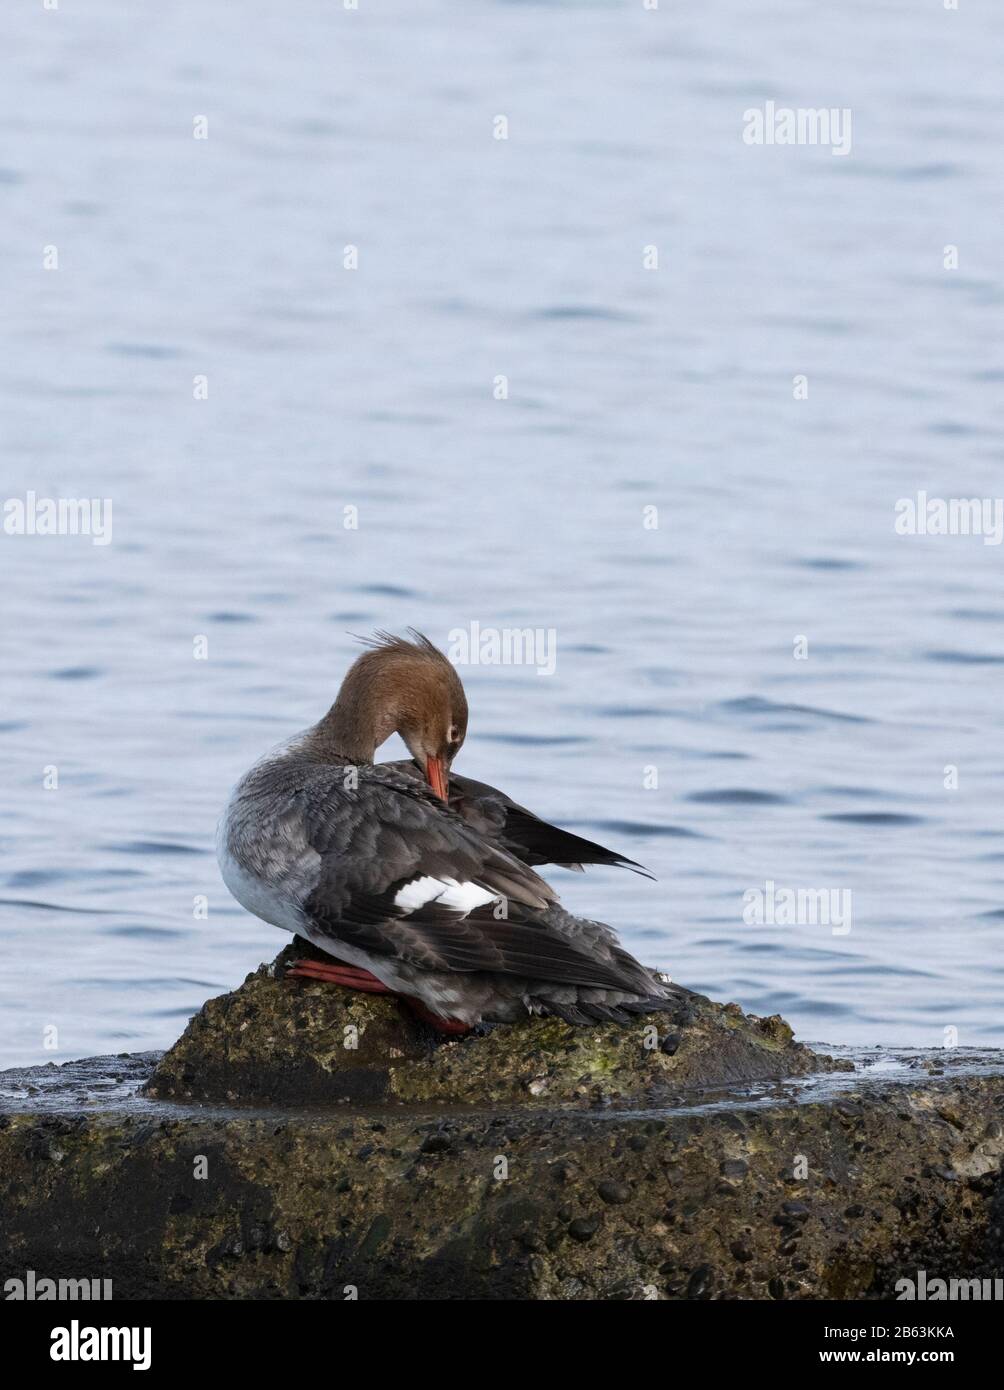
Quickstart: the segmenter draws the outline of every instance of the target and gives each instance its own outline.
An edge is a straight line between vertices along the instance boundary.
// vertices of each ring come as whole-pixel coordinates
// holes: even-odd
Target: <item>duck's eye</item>
[[[448,743],[452,745],[458,744],[460,740],[460,732],[458,728],[455,724],[451,724],[447,734]]]

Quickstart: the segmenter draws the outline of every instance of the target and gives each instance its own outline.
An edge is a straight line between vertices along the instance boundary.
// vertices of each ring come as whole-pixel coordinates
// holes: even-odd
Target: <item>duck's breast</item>
[[[245,779],[234,791],[218,827],[217,856],[221,874],[229,891],[242,906],[263,920],[291,932],[303,932],[305,922],[303,905],[316,885],[320,874],[320,855],[308,844],[300,812],[283,799],[270,797]]]

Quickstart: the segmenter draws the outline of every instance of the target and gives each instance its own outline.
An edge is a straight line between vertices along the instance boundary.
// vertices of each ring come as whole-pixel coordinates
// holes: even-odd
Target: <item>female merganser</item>
[[[299,962],[289,974],[402,997],[419,1015],[444,1032],[463,1032],[480,1021],[507,1022],[529,1014],[552,1014],[579,1025],[667,1008],[668,985],[623,950],[610,926],[569,915],[532,866],[549,862],[577,868],[586,863],[616,864],[646,872],[629,860],[544,822],[494,788],[449,774],[467,733],[468,709],[462,683],[447,657],[414,629],[411,641],[380,632],[350,668],[333,706],[320,722],[262,758],[237,784],[220,825],[217,851],[223,879],[235,899],[263,920],[304,937],[335,960]],[[415,761],[374,765],[374,751],[396,730]]]

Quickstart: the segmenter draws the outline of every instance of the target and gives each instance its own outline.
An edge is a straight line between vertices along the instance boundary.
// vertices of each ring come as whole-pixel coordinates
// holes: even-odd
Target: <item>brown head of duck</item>
[[[422,634],[409,628],[410,640],[381,631],[366,641],[368,650],[358,657],[345,676],[335,703],[316,727],[315,736],[326,750],[359,762],[372,762],[376,750],[396,731],[405,742],[414,760],[437,796],[447,801],[450,764],[467,736],[468,706],[461,681],[447,657]]]

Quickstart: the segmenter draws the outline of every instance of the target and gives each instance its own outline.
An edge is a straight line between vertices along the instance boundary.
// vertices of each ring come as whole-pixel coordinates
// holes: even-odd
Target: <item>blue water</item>
[[[691,987],[790,1019],[804,1038],[847,1043],[1004,1044],[1003,550],[976,537],[895,535],[897,498],[1002,495],[1002,114],[997,7],[967,0],[957,13],[901,0],[855,6],[708,0],[701,4],[385,2],[144,6],[89,0],[87,6],[6,6],[0,162],[3,496],[111,497],[114,539],[1,535],[0,1066],[168,1045],[203,1000],[235,985],[285,940],[227,898],[212,856],[214,825],[231,784],[259,753],[325,710],[354,651],[351,633],[416,624],[437,640],[470,623],[556,629],[556,674],[515,666],[466,669],[471,729],[458,769],[501,786],[539,812],[649,864],[659,883],[611,870],[552,875],[570,907],[617,924],[629,946]],[[743,111],[766,102],[853,110],[853,151],[744,145]],[[745,925],[743,892],[775,884],[853,893],[853,927]],[[959,269],[943,269],[944,245],[959,246]],[[793,400],[794,375],[809,377],[809,399]],[[508,116],[509,140],[492,139],[496,115]]]

